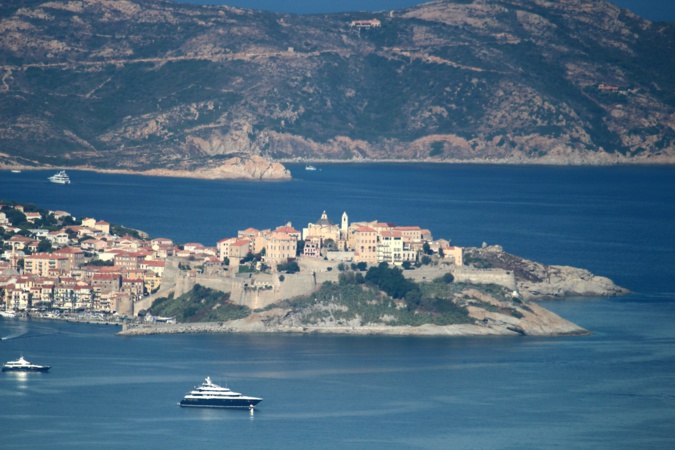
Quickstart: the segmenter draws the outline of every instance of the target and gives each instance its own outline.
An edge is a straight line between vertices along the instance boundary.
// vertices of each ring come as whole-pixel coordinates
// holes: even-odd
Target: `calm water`
[[[120,338],[112,327],[0,319],[0,361],[12,360],[22,353],[30,360],[54,366],[50,374],[0,375],[0,425],[2,448],[191,448],[460,448],[465,449],[542,448],[672,448],[675,444],[675,285],[675,197],[675,167],[570,168],[466,166],[335,165],[313,173],[292,166],[296,180],[285,183],[249,183],[151,178],[71,172],[71,186],[55,186],[45,182],[46,172],[0,173],[0,197],[104,219],[182,241],[200,241],[209,245],[246,227],[269,227],[292,221],[297,228],[317,219],[324,208],[335,222],[345,209],[353,220],[377,219],[429,227],[435,236],[450,238],[458,245],[500,244],[513,253],[550,263],[577,265],[612,278],[635,293],[618,299],[578,299],[544,305],[594,332],[591,336],[571,338],[402,338],[318,336],[159,336]],[[252,418],[247,411],[186,410],[175,406],[183,394],[207,375],[236,390],[265,398]]]

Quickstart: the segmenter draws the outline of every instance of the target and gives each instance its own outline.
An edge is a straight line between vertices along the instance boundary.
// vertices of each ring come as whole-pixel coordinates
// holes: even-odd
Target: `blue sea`
[[[0,374],[0,448],[301,448],[540,449],[544,448],[661,449],[675,446],[675,167],[553,167],[453,165],[323,165],[315,173],[291,165],[294,181],[265,183],[158,178],[70,171],[72,185],[60,186],[47,183],[48,171],[0,172],[0,198],[31,203],[136,228],[181,242],[196,241],[209,245],[246,227],[269,228],[291,221],[297,229],[317,220],[324,209],[335,223],[346,210],[351,220],[377,220],[424,227],[462,247],[498,243],[511,253],[547,263],[579,266],[609,277],[634,293],[620,298],[577,298],[543,305],[593,332],[589,336],[558,338],[439,338],[265,335],[201,335],[118,337],[118,327],[0,318],[0,360],[4,362],[23,354],[28,360],[53,366],[49,374]],[[265,398],[252,416],[248,411],[182,409],[176,405],[185,393],[207,377],[240,392]]]

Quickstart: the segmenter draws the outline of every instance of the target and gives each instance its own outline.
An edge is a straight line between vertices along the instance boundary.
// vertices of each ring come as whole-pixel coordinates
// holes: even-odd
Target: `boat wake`
[[[0,337],[0,340],[8,340],[18,338],[27,334],[28,332],[27,330],[23,330],[3,337]]]

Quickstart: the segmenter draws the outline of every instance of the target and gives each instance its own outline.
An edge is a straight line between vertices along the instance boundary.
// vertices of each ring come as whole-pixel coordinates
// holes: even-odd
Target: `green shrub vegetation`
[[[299,272],[300,269],[298,264],[294,261],[291,262],[277,265],[277,270],[280,272],[285,272],[290,274],[293,273]]]
[[[154,316],[175,317],[178,322],[220,322],[238,319],[249,316],[251,312],[248,307],[234,304],[229,300],[229,294],[201,286],[197,283],[191,291],[175,299],[172,294],[155,300],[149,311]]]
[[[419,326],[425,324],[447,325],[473,322],[465,308],[454,303],[453,298],[456,288],[449,289],[447,283],[440,281],[418,284],[406,279],[399,279],[400,270],[382,265],[369,271],[371,280],[367,282],[368,274],[365,278],[361,273],[345,272],[340,273],[338,285],[326,281],[316,293],[287,300],[274,305],[270,305],[267,309],[281,306],[303,312],[302,322],[307,325],[318,325],[329,319],[338,324],[346,324],[358,318],[360,325],[375,324],[383,324],[395,326]],[[375,284],[376,279],[382,286],[395,294],[397,298],[386,294],[380,286]]]
[[[122,237],[128,235],[133,237],[137,239],[142,239],[143,237],[139,231],[134,229],[118,225],[111,224],[110,228],[111,234]]]

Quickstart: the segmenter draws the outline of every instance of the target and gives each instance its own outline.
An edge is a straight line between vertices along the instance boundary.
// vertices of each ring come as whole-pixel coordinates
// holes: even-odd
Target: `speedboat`
[[[182,399],[179,405],[183,407],[198,407],[221,408],[248,408],[253,409],[263,398],[245,396],[239,393],[231,391],[229,388],[223,387],[213,383],[208,376],[203,383],[192,390]]]
[[[318,169],[314,166],[310,165],[306,165],[305,170],[310,171],[315,171]]]
[[[70,184],[71,181],[65,171],[62,170],[51,176],[47,178],[50,182],[58,184]]]
[[[45,372],[49,370],[51,366],[43,366],[31,363],[26,360],[21,356],[18,360],[14,361],[10,361],[4,364],[2,370],[4,372],[12,371],[23,372]]]

